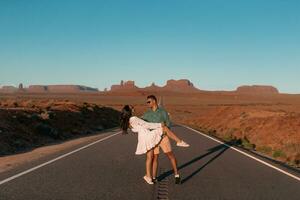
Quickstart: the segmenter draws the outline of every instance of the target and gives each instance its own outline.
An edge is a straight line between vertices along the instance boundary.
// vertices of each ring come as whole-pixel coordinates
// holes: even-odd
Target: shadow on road
[[[196,170],[189,175],[183,179],[182,178],[181,184],[185,183],[187,181],[197,174],[198,173],[204,168],[212,162],[217,158],[223,154],[229,147],[224,145],[223,143],[212,148],[207,150],[208,152],[199,156],[198,156],[187,162],[179,166],[178,165],[178,170],[182,169],[189,166],[207,156],[216,152],[219,152]],[[166,178],[174,173],[173,170],[169,170],[162,174],[158,177],[158,181],[160,181]],[[231,145],[234,143],[232,142],[227,142],[226,144]]]

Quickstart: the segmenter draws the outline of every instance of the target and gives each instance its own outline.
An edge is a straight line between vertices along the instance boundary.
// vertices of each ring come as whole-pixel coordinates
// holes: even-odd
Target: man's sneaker
[[[190,145],[185,142],[183,140],[179,142],[178,141],[177,146],[182,147],[189,147]]]
[[[153,184],[152,179],[148,177],[146,175],[143,177],[144,179],[147,183],[152,185]]]
[[[181,179],[178,173],[176,176],[175,174],[175,184],[180,184],[181,183]]]
[[[152,178],[152,181],[154,184],[157,183],[157,178]]]

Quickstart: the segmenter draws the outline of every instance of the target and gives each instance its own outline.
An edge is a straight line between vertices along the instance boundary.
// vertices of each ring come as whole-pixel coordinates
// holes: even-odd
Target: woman
[[[135,154],[139,155],[146,153],[147,156],[146,161],[146,174],[144,177],[145,181],[149,184],[153,184],[152,179],[151,172],[153,153],[153,149],[158,146],[160,142],[164,136],[164,133],[170,138],[177,142],[177,146],[186,147],[190,146],[187,143],[180,139],[167,127],[162,123],[150,123],[143,120],[133,115],[134,111],[133,106],[125,105],[122,110],[120,123],[123,133],[123,134],[127,134],[128,127],[134,132],[138,133],[138,142]]]

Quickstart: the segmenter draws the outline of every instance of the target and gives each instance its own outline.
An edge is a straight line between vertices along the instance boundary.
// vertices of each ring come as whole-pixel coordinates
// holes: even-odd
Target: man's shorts
[[[168,153],[172,151],[170,141],[168,137],[169,136],[164,135],[164,136],[160,143],[157,147],[154,148],[154,154],[159,154],[160,152],[160,148],[162,149],[164,153]]]

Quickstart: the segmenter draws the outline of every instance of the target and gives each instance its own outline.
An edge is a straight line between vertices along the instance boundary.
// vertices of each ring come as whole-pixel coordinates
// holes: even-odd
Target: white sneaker
[[[175,176],[175,184],[180,184],[181,183],[181,179],[179,174],[178,174],[176,175]]]
[[[150,178],[145,175],[143,178],[144,178],[144,179],[147,183],[152,185],[153,184],[154,184],[151,178]]]
[[[189,147],[190,145],[185,142],[182,140],[182,141],[177,143],[177,146],[182,147]]]

